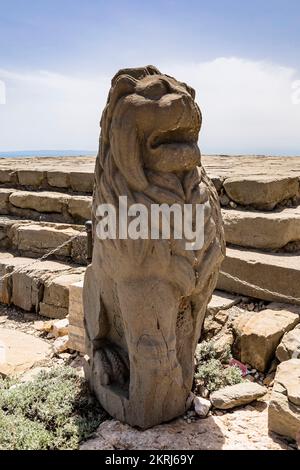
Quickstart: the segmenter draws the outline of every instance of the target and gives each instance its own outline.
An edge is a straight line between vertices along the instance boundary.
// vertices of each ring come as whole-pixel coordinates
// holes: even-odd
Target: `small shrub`
[[[223,350],[219,357],[219,358],[221,362],[227,364],[232,359],[232,355],[230,346],[227,344],[225,347],[224,352]]]
[[[32,382],[13,384],[10,378],[0,381],[0,449],[74,449],[78,448],[80,441],[86,439],[98,426],[105,417],[105,413],[96,400],[89,394],[86,383],[83,378],[78,377],[73,369],[69,367],[59,367],[46,372],[41,372]]]
[[[229,366],[225,368],[222,362],[227,363],[231,358],[231,352],[229,347],[224,351],[221,357],[217,358],[218,356],[217,352],[214,347],[213,341],[204,341],[197,345],[196,353],[195,354],[197,365],[195,376],[196,380],[200,381],[200,384],[210,392],[212,392],[227,385],[233,385],[242,382],[242,374],[239,368],[235,366]]]
[[[240,369],[236,366],[230,366],[224,370],[224,378],[227,385],[234,385],[239,383],[242,382],[242,373]]]
[[[197,345],[195,355],[197,363],[200,363],[208,360],[213,359],[216,357],[216,352],[212,341],[203,341]]]
[[[201,381],[202,385],[210,392],[212,392],[222,387],[224,381],[223,378],[223,367],[220,361],[216,359],[211,359],[201,365],[199,365],[195,377],[196,379]]]

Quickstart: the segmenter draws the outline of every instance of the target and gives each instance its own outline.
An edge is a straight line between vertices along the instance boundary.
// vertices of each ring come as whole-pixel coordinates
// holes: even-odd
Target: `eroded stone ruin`
[[[225,248],[218,196],[202,165],[197,141],[201,125],[201,113],[195,101],[195,92],[191,87],[159,72],[154,66],[121,70],[114,76],[106,105],[102,115],[100,143],[96,164],[93,200],[93,217],[94,245],[92,262],[86,272],[83,291],[88,360],[86,370],[90,386],[105,409],[113,416],[132,425],[146,428],[171,419],[184,413],[194,374],[194,350],[199,339],[206,308],[216,284],[220,264],[224,256]],[[118,196],[127,196],[128,204],[141,203],[150,208],[151,204],[204,204],[204,245],[197,251],[184,250],[184,240],[118,239],[100,240],[95,233],[99,218],[96,213],[99,204],[110,203],[118,209]]]

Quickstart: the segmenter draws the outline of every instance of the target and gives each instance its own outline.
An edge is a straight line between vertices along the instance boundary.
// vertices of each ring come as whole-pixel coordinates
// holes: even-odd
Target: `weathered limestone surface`
[[[27,217],[33,220],[42,219],[56,222],[77,223],[82,223],[91,218],[91,197],[84,195],[72,195],[51,191],[24,191],[6,188],[0,188],[0,213],[4,215],[10,214],[22,217]]]
[[[300,359],[300,325],[297,325],[294,329],[284,334],[282,339],[276,350],[276,355],[277,359],[281,362],[286,361],[292,358],[296,358]]]
[[[167,424],[159,425],[145,431],[141,431],[115,420],[108,420],[102,423],[93,437],[81,445],[81,450],[113,450],[117,449],[138,450],[193,450],[285,450],[289,447],[278,439],[276,435],[268,432],[268,415],[266,403],[254,403],[249,405],[245,408],[237,409],[232,413],[226,413],[222,416],[211,416],[205,419],[200,419],[189,424],[184,419],[178,419]]]
[[[227,247],[226,253],[226,257],[222,265],[217,285],[218,289],[245,295],[266,300],[271,300],[295,303],[300,304],[300,302],[292,299],[280,298],[280,295],[287,296],[291,296],[296,299],[300,299],[300,260],[299,255],[285,254],[276,254],[238,248]],[[270,293],[259,290],[254,287],[246,286],[235,280],[226,278],[222,273],[223,271],[241,280],[264,289],[266,289],[279,294],[279,298]]]
[[[293,439],[299,438],[300,424],[300,359],[290,359],[290,360],[283,362],[278,366],[277,370],[268,413],[269,419],[269,429],[281,435],[287,436]]]
[[[64,318],[68,314],[69,302],[69,289],[72,284],[81,280],[82,280],[84,272],[84,268],[77,268],[75,273],[65,274],[60,276],[56,276],[46,281],[44,285],[43,306],[40,305],[41,313],[45,312],[47,308],[47,314],[46,316],[54,318]]]
[[[22,186],[18,180],[18,171],[24,171],[32,173],[31,181],[33,189],[52,189],[82,191],[92,193],[95,162],[95,157],[45,157],[23,158],[0,158],[0,184],[15,187]],[[280,191],[274,190],[275,186],[283,187],[282,179],[300,177],[300,157],[249,156],[213,155],[207,156],[203,155],[202,161],[210,178],[214,183],[218,191],[222,188],[224,181],[230,178],[237,178],[235,188],[244,186],[245,175],[250,175],[255,180],[264,181],[263,188],[272,187],[267,192],[268,196],[273,192],[276,197],[271,203],[277,202]],[[35,177],[36,172],[44,177],[43,181]],[[70,173],[73,173],[73,189],[71,185]],[[248,185],[251,185],[251,178],[248,178]],[[258,197],[252,191],[254,200]]]
[[[95,157],[66,157],[62,158],[50,157],[43,157],[25,158],[0,158],[0,184],[5,185],[11,185],[15,187],[34,189],[46,189],[73,190],[77,192],[87,192],[91,193],[93,188],[93,182],[95,161]]]
[[[230,294],[222,291],[215,290],[208,305],[207,310],[209,314],[212,314],[217,312],[220,310],[225,310],[233,306],[237,303],[239,302],[240,298],[239,296]]]
[[[286,177],[268,176],[258,177],[251,174],[251,176],[235,177],[227,178],[224,182],[224,187],[227,194],[233,201],[244,206],[250,205],[259,209],[264,209],[271,210],[279,203],[287,199],[299,196],[299,177]]]
[[[210,395],[210,399],[214,407],[220,409],[229,409],[250,403],[255,400],[265,395],[267,391],[266,388],[256,383],[248,382],[243,382],[238,384],[225,387],[214,392]]]
[[[261,249],[276,249],[281,248],[293,241],[300,241],[300,205],[296,208],[286,208],[280,211],[272,212],[260,212],[240,210],[222,210],[222,214],[224,222],[226,242],[245,247],[249,247]]]
[[[14,329],[0,328],[0,374],[5,376],[18,374],[30,369],[34,365],[48,356],[51,351],[50,345],[45,341],[41,339]]]
[[[65,224],[46,222],[33,222],[29,220],[18,219],[10,217],[0,217],[0,248],[5,248],[13,251],[23,256],[38,257],[47,253],[51,250],[68,241],[72,237],[80,234],[80,236],[64,246],[53,254],[54,257],[60,259],[70,259],[80,264],[86,264],[87,248],[86,233],[83,226],[71,224]]]
[[[206,203],[205,244],[200,250],[187,253],[182,246],[182,240],[109,240],[101,241],[95,236],[92,264],[87,268],[83,292],[88,361],[86,372],[90,385],[106,410],[115,417],[144,429],[183,414],[195,371],[193,357],[207,305],[216,283],[219,265],[224,253],[223,231],[217,193],[202,168],[197,142],[202,119],[194,101],[194,92],[190,87],[160,73],[156,68],[150,67],[120,71],[113,79],[108,102],[102,116],[100,147],[95,172],[94,215],[99,203],[118,201],[118,196],[129,195],[129,204],[142,201],[148,209],[152,203]],[[138,137],[144,135],[145,146],[141,146]],[[94,231],[98,220],[93,219]],[[126,126],[120,125],[126,119]]]
[[[62,318],[67,315],[69,301],[68,297],[69,285],[84,278],[85,267],[75,267],[59,262],[49,261],[35,262],[35,259],[23,257],[15,257],[7,252],[0,255],[0,277],[11,272],[11,276],[1,281],[0,286],[0,301],[5,304],[12,304],[26,311],[35,311],[40,314],[52,318]]]
[[[18,191],[12,193],[9,198],[9,201],[13,206],[24,209],[32,209],[38,212],[54,212],[60,213],[63,209],[67,202],[68,197],[63,194],[52,192],[38,192]]]
[[[233,325],[236,337],[236,343],[235,348],[239,353],[241,361],[250,365],[260,371],[264,372],[269,364],[283,335],[294,328],[300,321],[300,308],[296,306],[292,306],[288,307],[280,304],[271,303],[267,309],[257,312],[239,316]]]

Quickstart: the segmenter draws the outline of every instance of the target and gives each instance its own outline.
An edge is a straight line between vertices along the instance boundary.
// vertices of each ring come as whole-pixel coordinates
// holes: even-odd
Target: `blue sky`
[[[0,105],[0,150],[96,148],[98,136],[98,123],[108,89],[110,77],[120,68],[152,63],[165,72],[188,82],[196,88],[197,98],[204,115],[203,129],[200,140],[202,151],[206,153],[251,153],[300,154],[300,104],[297,99],[300,76],[300,2],[296,0],[253,0],[249,2],[233,0],[188,1],[168,0],[141,2],[136,1],[68,0],[0,0],[0,79],[5,85],[5,104]]]

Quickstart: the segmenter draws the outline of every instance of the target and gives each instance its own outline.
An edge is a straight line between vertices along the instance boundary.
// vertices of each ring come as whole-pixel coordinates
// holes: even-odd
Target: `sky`
[[[202,153],[300,155],[300,0],[253,0],[249,2],[238,0],[152,0],[148,2],[133,0],[0,0],[0,152],[43,149],[56,150],[74,149],[97,150],[100,116],[106,100],[111,78],[120,68],[153,64],[164,72],[195,87],[197,101],[203,113],[203,124],[199,140]]]

